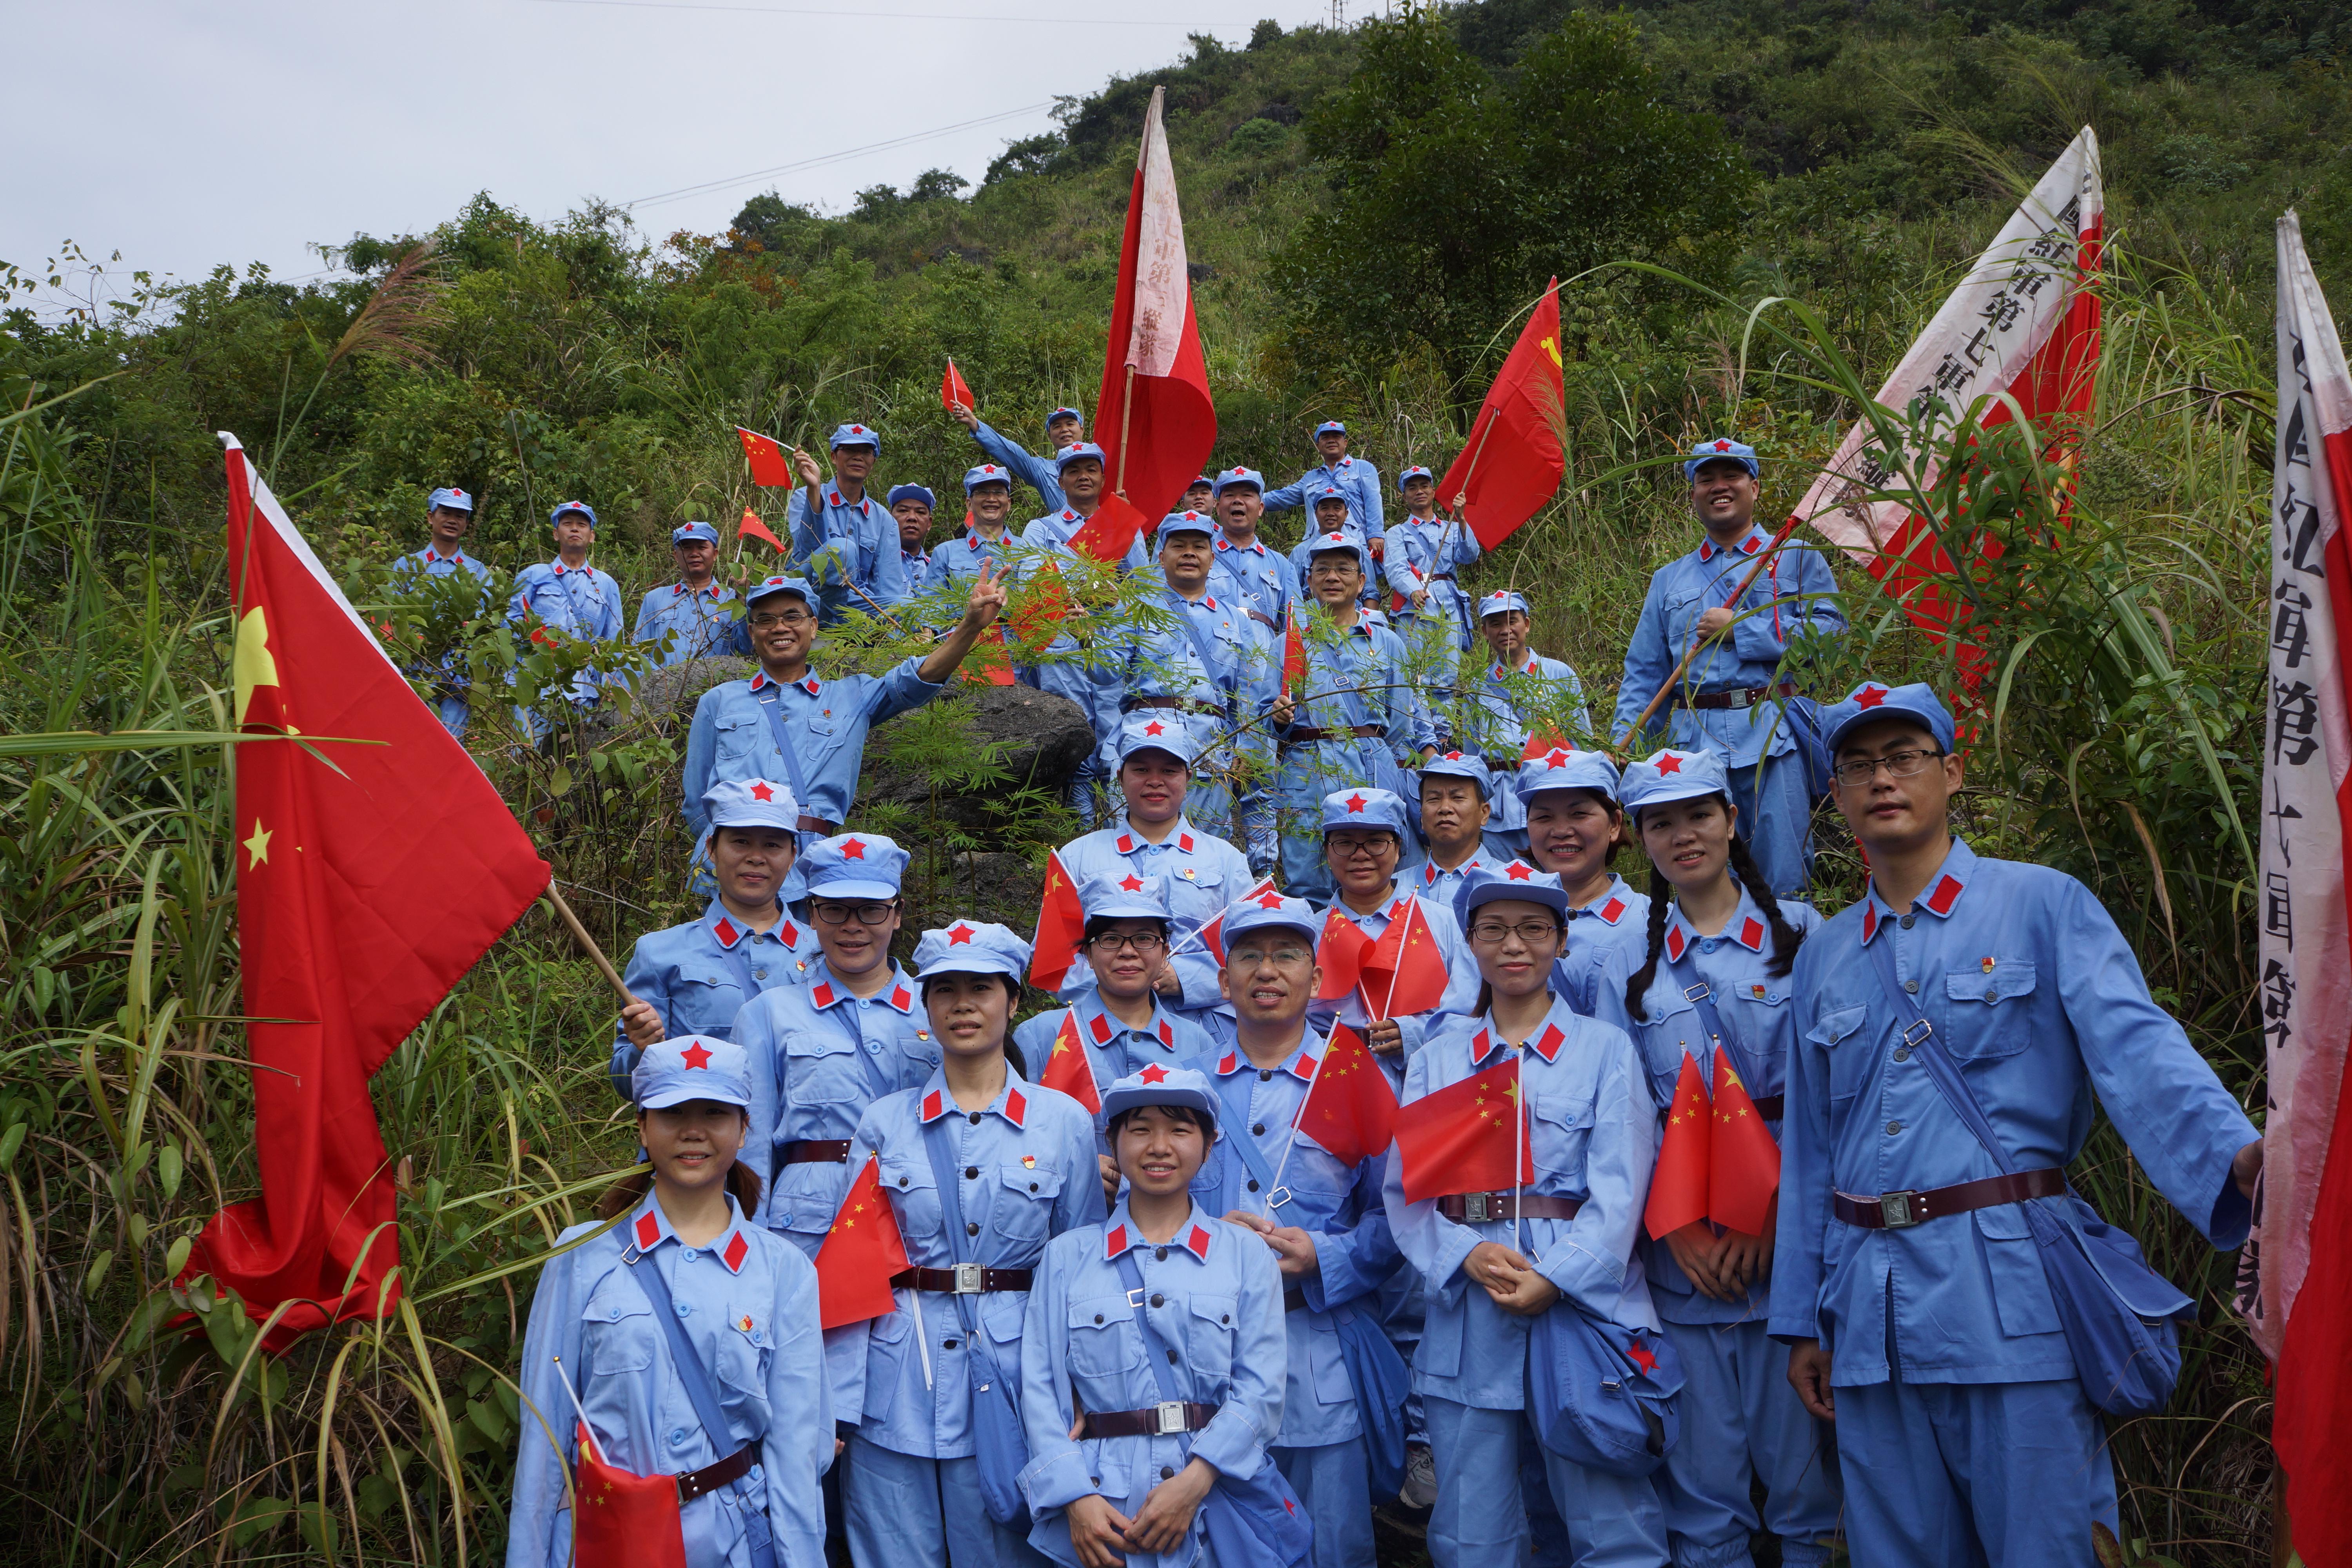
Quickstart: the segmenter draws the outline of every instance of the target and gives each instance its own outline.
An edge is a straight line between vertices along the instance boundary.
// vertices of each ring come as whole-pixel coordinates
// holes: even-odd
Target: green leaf
[[[25,1140],[27,1131],[27,1123],[20,1121],[9,1125],[5,1132],[0,1132],[0,1172],[5,1172],[13,1168],[15,1160]]]
[[[167,1201],[175,1197],[184,1174],[183,1154],[176,1143],[166,1142],[162,1148],[157,1157],[157,1171],[159,1184],[163,1194]]]
[[[86,1297],[93,1296],[102,1284],[115,1255],[112,1249],[109,1248],[99,1252],[87,1273],[83,1284],[83,1292]]]
[[[568,794],[572,787],[573,780],[569,765],[559,764],[552,773],[550,784],[550,793],[559,798]]]
[[[193,1237],[182,1236],[172,1242],[167,1249],[164,1263],[164,1269],[167,1279],[176,1279],[185,1266],[192,1248]]]

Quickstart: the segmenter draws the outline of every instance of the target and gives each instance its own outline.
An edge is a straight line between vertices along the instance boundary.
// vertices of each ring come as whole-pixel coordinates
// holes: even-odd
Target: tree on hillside
[[[1471,375],[1504,321],[1554,273],[1564,278],[1608,259],[1640,254],[1692,273],[1719,272],[1732,258],[1731,238],[1754,178],[1713,119],[1664,106],[1629,24],[1578,13],[1524,52],[1516,69],[1497,77],[1466,52],[1441,16],[1421,13],[1362,27],[1363,59],[1353,79],[1308,118],[1309,151],[1328,169],[1336,198],[1330,210],[1308,220],[1276,261],[1277,281],[1305,336],[1364,363],[1388,363],[1409,340],[1420,339],[1457,378]]]

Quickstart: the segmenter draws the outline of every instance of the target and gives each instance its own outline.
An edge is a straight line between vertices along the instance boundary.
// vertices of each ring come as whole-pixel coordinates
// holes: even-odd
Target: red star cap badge
[[[1677,773],[1681,771],[1681,758],[1672,752],[1664,752],[1656,764],[1661,776]]]
[[[684,1048],[680,1054],[686,1067],[691,1069],[706,1069],[712,1054],[698,1040]]]
[[[965,922],[960,921],[948,932],[950,945],[967,944],[971,941],[973,931]]]
[[[1122,889],[1133,892],[1141,890],[1144,885],[1143,880],[1131,872],[1118,883]]]
[[[1545,759],[1549,770],[1557,770],[1564,767],[1569,753],[1563,749],[1555,749],[1547,755]]]
[[[1719,439],[1715,442],[1715,449],[1719,452],[1728,451],[1732,444],[1727,439]]]
[[[1458,762],[1463,760],[1463,754],[1457,750],[1444,752],[1444,760],[1451,762]]]
[[[845,859],[856,859],[862,860],[865,857],[865,847],[861,841],[855,838],[843,840],[841,847],[841,851]]]
[[[1284,900],[1279,892],[1270,889],[1259,898],[1257,901],[1262,908],[1269,910],[1279,909]]]
[[[1528,880],[1532,875],[1532,868],[1521,862],[1515,860],[1507,868],[1506,873],[1507,879],[1517,881]]]
[[[1155,1063],[1147,1066],[1138,1075],[1141,1081],[1150,1084],[1158,1084],[1164,1080],[1167,1075],[1165,1069],[1160,1065]]]
[[[763,781],[755,781],[750,787],[750,792],[753,798],[763,803],[772,801],[773,797],[773,789]]]
[[[1143,732],[1149,735],[1157,736],[1164,733],[1164,725],[1160,721],[1155,720],[1147,723]]]
[[[1368,803],[1359,791],[1350,795],[1345,804],[1349,812],[1352,814],[1361,812]]]
[[[1873,709],[1882,705],[1889,689],[1874,684],[1864,686],[1855,696],[1856,704],[1863,709]]]

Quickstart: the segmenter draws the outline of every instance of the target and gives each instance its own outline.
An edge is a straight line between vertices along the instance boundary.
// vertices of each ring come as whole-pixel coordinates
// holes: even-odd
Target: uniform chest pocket
[[[2031,998],[2038,984],[2033,962],[2000,959],[1990,971],[1979,968],[1948,972],[1944,979],[1948,1023],[1943,1037],[1953,1055],[1963,1059],[1990,1059],[2014,1055],[2031,1043],[2033,1009]]]
[[[1145,1364],[1140,1338],[1132,1326],[1131,1310],[1124,1294],[1074,1300],[1067,1308],[1067,1352],[1072,1370],[1079,1375],[1095,1378],[1119,1378],[1131,1371],[1143,1371]]]
[[[674,1016],[673,1032],[707,1034],[730,1038],[734,1022],[746,998],[731,974],[717,964],[681,964],[671,998]]]
[[[1062,1189],[1062,1173],[1041,1163],[1026,1166],[1018,1159],[1003,1162],[998,1169],[996,1189],[990,1198],[989,1227],[1006,1241],[1034,1244],[1045,1240],[1055,1201]]]
[[[773,749],[763,715],[755,713],[732,715],[719,719],[715,726],[718,753],[722,761],[747,763]]]
[[[1530,1133],[1534,1162],[1539,1173],[1567,1178],[1571,1185],[1580,1188],[1584,1184],[1585,1157],[1595,1119],[1594,1097],[1556,1092],[1533,1096],[1531,1102]]]
[[[944,1235],[941,1202],[927,1160],[910,1159],[903,1155],[885,1152],[878,1158],[882,1188],[892,1199],[904,1235],[910,1243],[919,1238]]]
[[[774,1342],[763,1312],[747,1310],[747,1302],[730,1303],[728,1316],[718,1340],[717,1371],[719,1381],[728,1387],[722,1400],[731,1407],[765,1410],[767,1403],[767,1377]]]
[[[1645,999],[1649,1019],[1636,1029],[1636,1038],[1654,1099],[1662,1106],[1670,1105],[1678,1085],[1683,1060],[1693,1058],[1704,1063],[1712,1054],[1696,1011],[1670,987],[1654,986]],[[1660,1003],[1661,993],[1673,1000],[1670,1006]]]
[[[1868,1075],[1869,1064],[1864,1060],[1859,1036],[1869,1012],[1865,1004],[1825,1010],[1806,1031],[1807,1040],[1823,1049],[1829,1058],[1832,1101],[1833,1105],[1852,1100]]]
[[[782,1095],[788,1105],[835,1105],[866,1100],[864,1071],[856,1045],[822,1025],[813,1027],[793,1029],[784,1039],[785,1076]]]
[[[583,1347],[591,1380],[642,1372],[653,1363],[653,1342],[659,1331],[653,1320],[651,1303],[634,1281],[617,1271],[598,1284],[582,1311]]]
[[[1232,1376],[1237,1298],[1228,1295],[1198,1294],[1191,1297],[1183,1328],[1186,1355],[1198,1382],[1226,1381]]]

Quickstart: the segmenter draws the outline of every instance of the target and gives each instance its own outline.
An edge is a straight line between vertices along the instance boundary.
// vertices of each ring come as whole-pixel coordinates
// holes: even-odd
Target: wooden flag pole
[[[627,988],[622,978],[551,879],[543,894],[578,943],[589,955],[605,980],[621,999],[625,1006],[639,1000]]]
[[[1123,500],[1127,500],[1124,480],[1128,457],[1133,383],[1136,375],[1136,366],[1130,362],[1125,368],[1125,382],[1121,409],[1118,463],[1114,492]]]
[[[1633,724],[1616,740],[1619,746],[1624,746],[1646,728],[1657,710],[1680,682],[1696,651],[1699,640],[1695,638]],[[1789,541],[1801,520],[1793,514],[1757,558],[1721,607],[1730,608],[1738,604],[1774,554]]]

